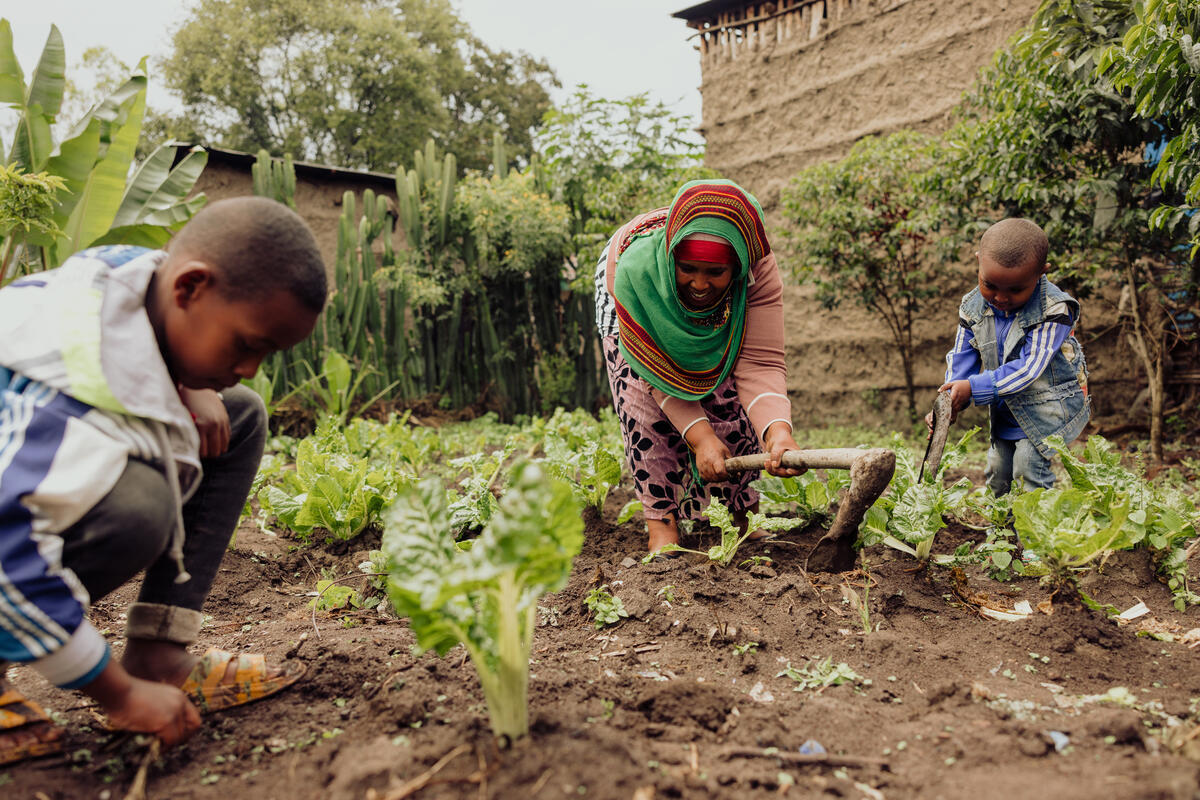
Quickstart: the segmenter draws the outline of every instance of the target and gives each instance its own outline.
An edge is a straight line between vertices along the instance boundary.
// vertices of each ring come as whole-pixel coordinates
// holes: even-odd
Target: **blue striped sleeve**
[[[995,370],[983,371],[970,378],[973,402],[979,405],[991,404],[1004,397],[1018,393],[1028,387],[1044,372],[1054,354],[1060,349],[1070,334],[1072,326],[1056,321],[1046,321],[1027,331],[1020,353],[1017,358],[1002,365]]]
[[[966,379],[978,372],[981,366],[979,354],[975,348],[970,344],[970,330],[964,323],[960,322],[952,350],[946,355],[947,367],[945,374],[945,383]]]
[[[69,420],[86,414],[90,407],[73,399],[8,373],[7,385],[0,385],[0,660],[36,663],[66,648],[84,624],[86,595],[81,600],[61,564],[61,541],[56,536],[37,533],[33,513],[22,500],[37,490],[49,473]],[[97,648],[97,636],[84,634],[86,641],[67,651],[78,656],[70,666],[54,670],[61,684],[69,683],[94,670],[103,651]]]

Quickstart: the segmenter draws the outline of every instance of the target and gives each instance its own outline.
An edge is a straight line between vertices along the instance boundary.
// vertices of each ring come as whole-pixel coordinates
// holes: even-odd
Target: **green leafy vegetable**
[[[1026,493],[1013,501],[1014,525],[1023,545],[1043,559],[1055,580],[1062,582],[1073,580],[1073,572],[1103,560],[1110,552],[1142,546],[1149,549],[1172,592],[1177,609],[1183,610],[1187,605],[1200,603],[1200,598],[1187,584],[1186,545],[1198,535],[1197,525],[1200,515],[1193,501],[1177,489],[1153,484],[1120,464],[1120,454],[1101,436],[1090,436],[1080,458],[1070,451],[1060,437],[1050,437],[1046,443],[1060,454],[1072,486]]]
[[[309,604],[319,611],[334,611],[346,609],[373,609],[381,602],[381,596],[365,596],[353,587],[336,583],[330,579],[321,579],[316,586],[317,595]]]
[[[449,490],[448,496],[451,521],[457,536],[473,530],[479,530],[488,522],[499,506],[493,487],[500,475],[501,468],[516,447],[511,444],[490,454],[475,454],[451,460],[450,465],[458,470],[466,469],[469,474],[460,481],[458,488]]]
[[[830,470],[823,481],[813,470],[800,476],[783,478],[765,474],[751,485],[769,502],[795,508],[796,515],[805,524],[818,520],[827,519],[831,514],[830,506],[837,499],[839,491],[850,484],[849,471]]]
[[[456,548],[444,491],[438,479],[428,479],[399,493],[388,517],[382,545],[390,561],[389,594],[397,614],[408,617],[419,647],[443,655],[458,642],[466,646],[483,688],[494,734],[512,740],[528,731],[527,698],[530,652],[538,600],[543,594],[561,589],[569,575],[572,562],[582,546],[582,523],[579,506],[567,484],[547,476],[536,464],[519,464],[513,469],[512,482],[475,544],[465,551]]]
[[[819,662],[810,662],[800,669],[795,669],[789,661],[786,667],[775,677],[789,677],[798,684],[793,689],[798,692],[813,689],[820,691],[827,687],[851,683],[864,683],[864,678],[843,662],[834,664],[830,656]]]
[[[963,435],[959,441],[945,451],[935,474],[927,475],[923,481],[919,479],[918,463],[909,448],[897,437],[893,446],[897,459],[897,466],[889,490],[871,506],[859,528],[861,544],[866,546],[882,543],[925,561],[929,559],[936,534],[946,526],[946,518],[964,513],[966,496],[971,490],[970,480],[964,477],[947,488],[944,483],[945,472],[958,466],[965,456],[968,444],[977,432],[977,427]]]
[[[620,511],[617,518],[617,524],[620,525],[626,523],[638,513],[643,512],[643,503],[638,500],[631,500],[624,505]]]
[[[258,499],[264,514],[273,516],[307,542],[315,529],[322,528],[328,531],[330,540],[343,540],[355,537],[368,526],[379,521],[381,513],[394,491],[395,474],[379,469],[373,469],[367,461],[350,457],[342,448],[329,447],[330,440],[311,436],[300,443],[297,450],[295,471],[278,472],[276,484],[267,484],[259,490]]]
[[[620,482],[621,472],[621,461],[600,442],[588,441],[578,447],[551,433],[546,436],[544,447],[547,457],[546,465],[549,471],[569,482],[580,501],[595,508],[601,508],[611,488]]]
[[[721,501],[713,498],[702,513],[721,533],[721,542],[705,551],[690,550],[677,544],[668,544],[643,558],[643,563],[648,563],[657,553],[680,552],[688,552],[704,555],[722,567],[726,567],[732,563],[741,544],[756,531],[767,531],[771,532],[791,529],[803,524],[803,520],[777,517],[769,517],[757,512],[748,512],[744,531],[733,518],[729,510]]]
[[[591,590],[584,600],[586,606],[593,617],[596,630],[618,622],[622,618],[627,618],[628,614],[621,599],[611,594],[608,590],[608,585],[604,584]]]

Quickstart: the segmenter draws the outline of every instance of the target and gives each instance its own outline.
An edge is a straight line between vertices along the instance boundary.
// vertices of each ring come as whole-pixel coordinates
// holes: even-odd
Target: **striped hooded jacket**
[[[54,684],[71,689],[91,682],[109,661],[106,639],[85,619],[90,597],[71,571],[63,567],[61,533],[74,524],[113,488],[130,457],[160,465],[174,491],[177,508],[193,492],[201,477],[198,434],[164,362],[144,304],[149,283],[167,254],[136,247],[98,247],[71,257],[59,269],[19,279],[0,291],[0,661],[29,662]],[[181,564],[183,526],[179,517],[170,552]]]

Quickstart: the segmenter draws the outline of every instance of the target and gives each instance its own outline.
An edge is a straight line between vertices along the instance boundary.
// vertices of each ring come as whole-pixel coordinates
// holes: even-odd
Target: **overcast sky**
[[[643,92],[700,122],[699,57],[688,37],[693,31],[671,14],[699,0],[606,0],[602,3],[586,3],[579,0],[450,0],[478,37],[494,48],[525,51],[549,62],[564,86],[554,97],[560,101],[577,83],[587,83],[598,96],[620,98]],[[2,0],[0,14],[12,23],[16,55],[28,80],[53,22],[63,34],[69,69],[89,47],[105,45],[126,63],[135,64],[142,56],[159,57],[168,52],[171,31],[185,19],[191,0]],[[170,97],[150,73],[149,105],[168,108]]]

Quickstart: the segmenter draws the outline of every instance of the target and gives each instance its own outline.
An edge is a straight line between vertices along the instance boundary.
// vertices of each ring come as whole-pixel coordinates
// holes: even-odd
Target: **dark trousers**
[[[137,603],[129,609],[126,636],[133,638],[162,639],[189,645],[197,638],[202,618],[201,611],[236,526],[261,459],[267,431],[266,412],[258,395],[243,386],[236,386],[221,393],[231,422],[231,437],[226,453],[202,461],[203,481],[182,509],[185,528],[184,565],[191,579],[177,584],[178,568],[167,552],[176,520],[171,489],[161,469],[131,459],[113,489],[79,521],[61,534],[64,541],[63,564],[74,572],[93,600],[99,599],[142,571],[146,571]]]

